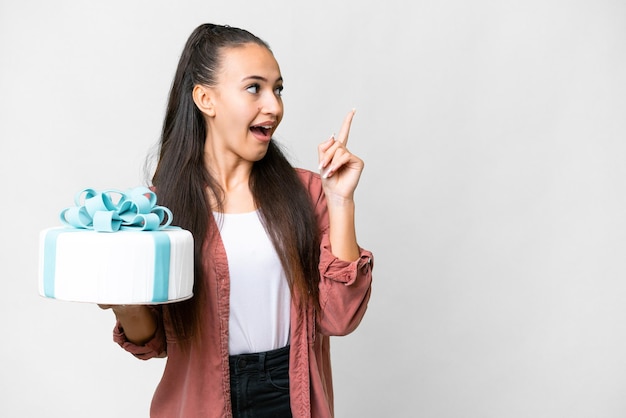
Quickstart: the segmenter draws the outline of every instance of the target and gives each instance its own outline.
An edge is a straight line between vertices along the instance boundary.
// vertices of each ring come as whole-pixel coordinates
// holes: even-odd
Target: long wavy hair
[[[193,102],[192,91],[195,85],[216,86],[216,76],[222,55],[227,49],[251,43],[262,45],[271,51],[268,44],[248,31],[234,27],[209,24],[203,24],[196,28],[187,41],[180,58],[170,92],[159,145],[159,158],[152,181],[158,194],[159,202],[172,210],[175,224],[192,232],[194,237],[195,257],[194,297],[187,301],[166,305],[164,314],[169,316],[178,342],[185,346],[194,341],[198,341],[203,328],[201,310],[206,301],[205,295],[207,283],[202,269],[203,249],[206,241],[214,238],[210,220],[212,208],[222,209],[223,190],[205,166],[204,149],[208,128],[203,115]],[[274,245],[286,273],[292,294],[300,294],[298,300],[319,305],[319,270],[320,238],[313,207],[307,191],[278,145],[272,138],[265,156],[253,164],[249,185],[264,226]]]

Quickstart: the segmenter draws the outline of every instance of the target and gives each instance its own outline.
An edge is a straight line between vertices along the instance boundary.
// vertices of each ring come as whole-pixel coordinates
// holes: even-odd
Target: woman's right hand
[[[149,341],[155,335],[157,328],[156,318],[154,312],[146,305],[122,305],[101,304],[97,305],[102,309],[112,309],[123,330],[127,340],[137,345],[143,345]]]
[[[108,309],[112,309],[117,317],[119,313],[123,316],[131,315],[138,313],[147,307],[144,305],[129,305],[107,304],[98,304],[99,307],[104,310]]]

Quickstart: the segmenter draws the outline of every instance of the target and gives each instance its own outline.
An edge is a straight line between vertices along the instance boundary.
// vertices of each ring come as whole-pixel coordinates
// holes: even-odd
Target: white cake
[[[155,304],[179,301],[191,298],[194,278],[193,237],[189,231],[167,226],[171,220],[171,213],[167,224],[159,226],[159,220],[153,230],[142,230],[142,224],[138,227],[123,227],[131,222],[123,223],[115,232],[102,232],[91,229],[91,223],[84,227],[73,227],[66,222],[65,209],[60,216],[67,226],[44,229],[40,234],[39,279],[39,293],[44,297],[68,301],[108,304]],[[94,197],[96,191],[86,196],[102,199],[100,195]]]

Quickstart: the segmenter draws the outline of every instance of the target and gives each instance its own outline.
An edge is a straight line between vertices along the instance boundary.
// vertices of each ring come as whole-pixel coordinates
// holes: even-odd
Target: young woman
[[[195,274],[194,297],[187,301],[158,306],[113,306],[117,321],[113,337],[123,348],[142,359],[168,356],[163,376],[155,392],[151,408],[151,417],[333,417],[333,400],[329,337],[348,334],[356,328],[365,313],[371,290],[372,254],[357,245],[354,218],[354,194],[364,163],[345,148],[354,111],[348,114],[337,137],[328,139],[318,146],[321,175],[292,167],[271,137],[283,117],[283,79],[278,65],[267,44],[249,32],[235,27],[203,24],[192,33],[183,50],[170,93],[160,145],[160,155],[153,182],[161,203],[172,210],[176,224],[192,232],[195,240]]]

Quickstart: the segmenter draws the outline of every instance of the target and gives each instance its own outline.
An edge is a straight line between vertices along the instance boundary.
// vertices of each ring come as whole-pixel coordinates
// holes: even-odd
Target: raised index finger
[[[345,117],[341,128],[337,137],[337,140],[345,145],[347,145],[352,120],[356,111],[354,108]]]

